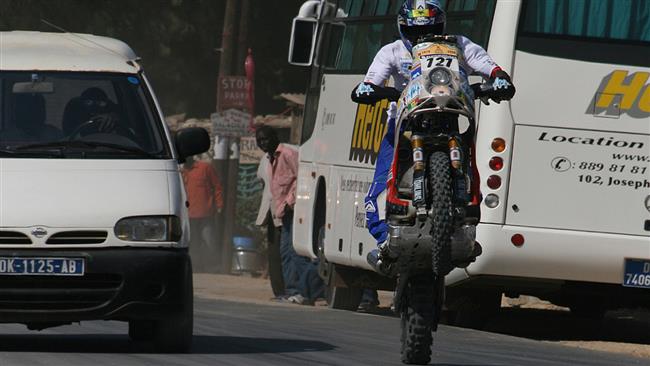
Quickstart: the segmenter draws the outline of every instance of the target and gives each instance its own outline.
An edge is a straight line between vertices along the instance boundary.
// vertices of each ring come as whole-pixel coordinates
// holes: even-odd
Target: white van
[[[23,323],[31,329],[41,329],[73,322],[98,319],[129,321],[129,336],[135,340],[151,340],[160,351],[187,351],[191,343],[193,323],[193,298],[191,261],[188,254],[189,230],[186,197],[178,166],[187,156],[207,151],[210,141],[204,129],[184,129],[172,136],[166,127],[159,106],[134,52],[121,41],[97,36],[65,33],[1,32],[0,37],[0,322]]]

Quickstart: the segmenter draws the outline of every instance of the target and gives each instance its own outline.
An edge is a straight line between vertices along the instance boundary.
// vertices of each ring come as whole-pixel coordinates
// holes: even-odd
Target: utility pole
[[[220,217],[217,217],[217,225],[221,230],[217,230],[217,249],[215,252],[220,256],[218,273],[231,273],[232,251],[232,237],[234,222],[234,209],[236,202],[236,195],[237,183],[235,178],[234,185],[229,178],[232,173],[237,177],[237,168],[233,173],[229,172],[229,162],[232,155],[230,151],[231,147],[231,138],[216,135],[214,145],[215,154],[214,159],[214,166],[223,184],[224,200],[224,207]],[[218,82],[221,82],[221,77],[234,74],[232,65],[236,51],[233,43],[236,20],[237,4],[237,0],[227,0],[226,4],[222,34],[221,51],[219,69],[219,77]],[[221,112],[221,107],[219,104],[219,97],[217,94],[217,112]],[[217,86],[217,93],[221,88]]]
[[[230,138],[229,144],[230,150],[229,159],[227,163],[227,187],[225,197],[224,218],[223,243],[221,260],[222,266],[222,273],[231,273],[233,245],[232,237],[236,221],[237,191],[239,174],[239,138]],[[236,61],[236,67],[233,67],[239,76],[244,73],[244,58],[246,54],[248,39],[248,24],[250,5],[250,0],[240,0],[241,7],[240,11],[238,39],[238,49],[234,50],[233,54]]]
[[[249,31],[250,9],[250,0],[240,0],[241,7],[238,40],[239,48],[237,54],[237,75],[244,75],[245,71],[244,68],[245,60],[247,56],[247,51],[249,47]]]

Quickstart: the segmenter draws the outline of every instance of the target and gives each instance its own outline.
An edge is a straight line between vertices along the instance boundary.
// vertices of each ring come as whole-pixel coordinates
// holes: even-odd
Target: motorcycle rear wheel
[[[432,217],[431,216],[432,224],[431,232],[432,240],[432,268],[435,275],[442,277],[446,275],[453,269],[451,251],[451,236],[453,231],[452,188],[452,180],[450,170],[450,162],[449,155],[443,152],[438,151],[431,154],[429,160],[429,190],[431,199]]]

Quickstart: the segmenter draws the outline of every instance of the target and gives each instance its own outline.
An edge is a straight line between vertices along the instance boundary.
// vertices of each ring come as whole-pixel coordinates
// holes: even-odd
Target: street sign
[[[248,107],[248,88],[249,82],[245,76],[223,76],[219,78],[218,91],[218,107],[220,111],[223,111],[232,108],[244,109]]]
[[[240,143],[240,158],[239,160],[240,164],[259,164],[260,160],[265,154],[257,145],[256,140],[254,136],[246,136],[241,138]]]
[[[220,113],[215,113],[211,114],[211,120],[213,128],[213,133],[220,136],[225,136],[238,137],[250,135],[249,127],[251,122],[251,117],[249,113],[235,109],[229,109]]]

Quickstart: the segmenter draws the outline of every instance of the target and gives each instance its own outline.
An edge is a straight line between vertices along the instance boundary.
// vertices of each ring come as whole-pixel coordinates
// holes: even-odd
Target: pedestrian
[[[266,227],[268,245],[267,250],[268,272],[273,293],[275,298],[278,299],[284,296],[285,292],[280,251],[280,232],[282,224],[282,220],[274,216],[273,209],[274,205],[270,187],[271,182],[270,171],[270,160],[265,157],[260,160],[257,173],[257,177],[264,182],[263,194],[258,213],[256,225]],[[293,148],[293,144],[284,146]]]
[[[296,199],[296,191],[298,167],[298,151],[285,144],[280,144],[275,130],[268,126],[261,126],[256,131],[256,141],[259,148],[266,153],[265,159],[269,159],[267,171],[270,178],[270,191],[273,205],[272,209],[275,217],[281,220],[280,251],[283,277],[285,286],[285,295],[292,302],[303,304],[313,304],[316,299],[324,296],[324,284],[318,273],[318,263],[297,254],[293,248],[292,237],[293,210]]]
[[[214,269],[212,264],[216,263],[217,251],[215,227],[215,214],[220,213],[223,206],[222,184],[211,164],[198,160],[191,156],[186,159],[183,167],[182,174],[187,193],[189,205],[190,232],[191,236],[190,252],[195,268],[200,271]]]

